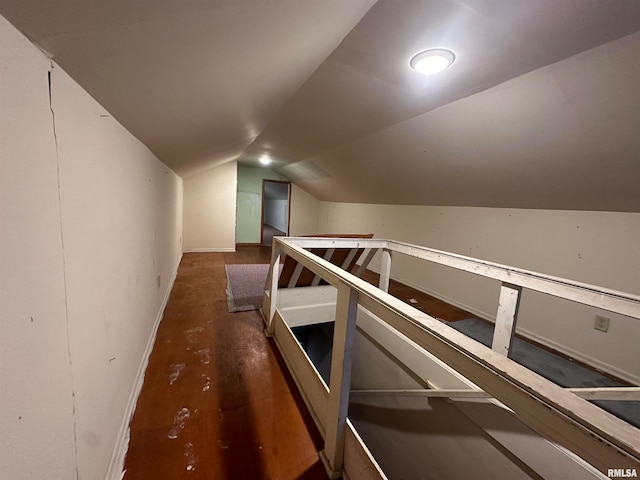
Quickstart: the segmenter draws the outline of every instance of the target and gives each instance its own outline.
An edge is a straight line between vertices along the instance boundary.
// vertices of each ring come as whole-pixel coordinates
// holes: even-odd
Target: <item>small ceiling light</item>
[[[410,61],[411,68],[420,73],[426,75],[430,75],[438,73],[444,70],[452,64],[455,60],[455,55],[452,51],[445,49],[429,49],[414,55]]]
[[[260,157],[259,162],[263,165],[269,165],[271,162],[272,161],[268,154],[264,154]]]

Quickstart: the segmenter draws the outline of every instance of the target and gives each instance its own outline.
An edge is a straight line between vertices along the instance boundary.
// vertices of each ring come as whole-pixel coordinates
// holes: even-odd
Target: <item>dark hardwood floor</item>
[[[273,342],[265,337],[259,312],[228,313],[225,294],[226,280],[224,263],[269,263],[270,249],[262,247],[245,247],[234,253],[207,253],[185,254],[159,329],[131,426],[131,438],[125,462],[125,480],[160,479],[327,479],[317,453],[322,447],[322,440]]]
[[[159,329],[131,426],[131,438],[125,462],[125,480],[168,479],[327,479],[317,453],[322,447],[322,440],[272,340],[265,338],[260,312],[229,313],[227,309],[225,264],[269,263],[270,247],[245,246],[232,253],[189,253],[184,256]],[[439,318],[450,320],[471,316],[431,297],[392,281],[389,292],[404,300],[415,299],[413,305]],[[365,278],[375,284],[377,275],[367,271]]]
[[[225,293],[226,281],[225,264],[269,263],[270,247],[245,246],[232,253],[189,253],[184,255],[157,336],[131,426],[131,438],[125,462],[125,480],[168,479],[327,479],[317,453],[322,447],[322,440],[272,340],[265,338],[260,312],[228,313]],[[389,291],[394,295],[432,315],[451,322],[471,315],[392,280]],[[368,271],[364,278],[377,285],[377,275]]]

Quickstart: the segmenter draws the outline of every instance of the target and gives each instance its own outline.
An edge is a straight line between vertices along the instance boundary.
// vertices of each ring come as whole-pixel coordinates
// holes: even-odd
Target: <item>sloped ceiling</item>
[[[164,0],[0,0],[0,12],[51,56],[126,127],[180,175],[185,177],[232,160],[254,166],[261,154],[270,153],[276,169],[320,199],[351,202],[628,211],[640,211],[640,9],[638,0]],[[437,76],[424,77],[408,68],[408,61],[416,51],[444,46],[457,52],[455,65]]]

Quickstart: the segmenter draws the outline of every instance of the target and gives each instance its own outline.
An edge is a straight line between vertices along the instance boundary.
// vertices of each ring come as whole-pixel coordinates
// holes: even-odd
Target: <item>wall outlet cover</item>
[[[610,319],[606,317],[600,315],[596,315],[594,323],[594,329],[604,332],[607,332],[609,327],[609,323]]]

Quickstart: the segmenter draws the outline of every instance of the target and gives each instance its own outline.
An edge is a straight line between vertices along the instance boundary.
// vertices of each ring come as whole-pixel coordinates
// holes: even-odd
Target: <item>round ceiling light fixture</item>
[[[426,75],[432,75],[441,72],[450,66],[455,60],[455,54],[451,50],[445,49],[429,49],[418,53],[411,58],[410,63],[411,68],[420,73]]]
[[[264,154],[260,157],[259,161],[262,165],[266,165],[265,166],[270,164],[272,160],[268,154]]]

